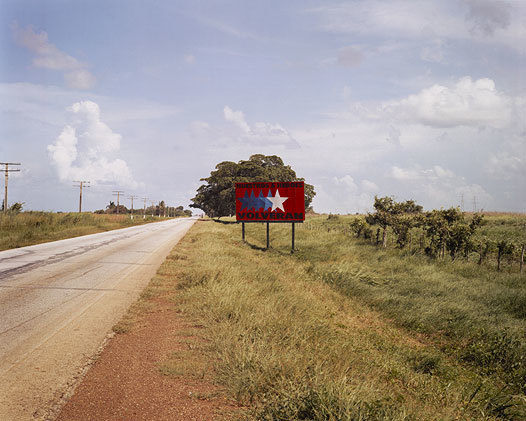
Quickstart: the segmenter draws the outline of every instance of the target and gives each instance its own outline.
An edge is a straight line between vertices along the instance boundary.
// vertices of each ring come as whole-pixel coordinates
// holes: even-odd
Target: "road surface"
[[[195,221],[192,217],[154,223],[0,252],[0,420],[17,420],[48,419],[55,405],[71,388],[102,344],[113,326],[122,316],[131,303],[136,300],[168,253]]]

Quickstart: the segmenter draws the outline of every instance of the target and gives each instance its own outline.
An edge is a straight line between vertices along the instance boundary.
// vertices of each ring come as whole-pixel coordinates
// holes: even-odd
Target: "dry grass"
[[[85,235],[151,222],[159,220],[151,217],[144,219],[136,217],[132,221],[128,215],[114,215],[83,213],[24,212],[19,214],[0,214],[0,251],[3,250]]]
[[[320,276],[318,265],[340,264],[341,274],[352,269],[354,276],[373,284],[381,281],[381,274],[369,278],[364,268],[346,267],[337,259],[343,259],[329,237],[299,229],[298,245],[307,245],[306,253],[291,256],[287,253],[288,231],[286,227],[273,228],[276,249],[269,251],[257,250],[263,240],[262,227],[250,227],[248,237],[255,247],[241,244],[238,226],[200,222],[190,231],[165,265],[164,274],[171,272],[177,282],[172,296],[179,307],[205,328],[194,330],[194,334],[209,341],[202,349],[213,363],[215,377],[240,403],[253,406],[252,418],[266,420],[348,420],[371,419],[400,420],[491,419],[523,417],[524,404],[521,395],[511,396],[497,377],[486,375],[459,360],[454,352],[448,352],[428,336],[407,330],[369,307],[363,299],[358,300]],[[165,370],[182,373],[192,369],[192,363],[183,364],[177,355]],[[317,243],[316,260],[310,254]]]

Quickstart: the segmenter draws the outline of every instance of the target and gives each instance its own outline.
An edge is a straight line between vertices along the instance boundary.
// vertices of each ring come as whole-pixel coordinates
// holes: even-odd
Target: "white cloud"
[[[60,50],[53,44],[49,42],[47,33],[44,30],[39,33],[35,32],[32,26],[28,26],[25,28],[20,28],[15,23],[12,28],[16,42],[35,54],[33,61],[33,66],[54,70],[63,71],[66,84],[69,88],[86,90],[94,86],[96,79],[86,68],[86,64],[80,62],[75,58]]]
[[[190,135],[195,138],[200,138],[206,136],[210,133],[210,127],[209,123],[202,121],[193,121],[190,126]]]
[[[60,180],[64,182],[75,180],[87,180],[93,183],[113,183],[123,187],[135,188],[139,185],[133,178],[130,170],[126,162],[118,158],[112,158],[112,155],[120,150],[121,135],[113,132],[100,118],[100,110],[98,104],[91,101],[84,101],[73,104],[69,109],[73,116],[73,122],[65,126],[55,142],[47,147],[49,156],[57,171]]]
[[[411,180],[411,181],[420,179],[421,175],[419,171],[412,169],[406,169],[395,166],[393,166],[390,173],[393,178],[400,181]]]
[[[254,145],[267,146],[283,146],[290,149],[299,148],[299,144],[286,129],[279,124],[275,123],[257,122],[251,125],[246,122],[243,111],[235,111],[226,105],[223,110],[225,120],[233,123],[239,128],[242,133],[237,138],[242,142]]]
[[[370,180],[365,179],[361,181],[361,185],[362,189],[366,192],[371,192],[373,193],[378,191],[379,189],[378,185]]]
[[[478,202],[477,210],[492,203],[493,199],[491,195],[481,186],[475,183],[469,183],[464,177],[458,176],[452,171],[437,165],[426,169],[416,165],[408,168],[402,168],[397,166],[393,166],[390,171],[390,176],[401,183],[407,184],[407,188],[412,191],[417,201],[423,202],[432,207],[437,208],[453,206],[458,206],[462,197],[467,199],[475,197]]]
[[[223,112],[224,110],[224,118],[228,121],[232,122],[237,125],[240,129],[247,133],[250,133],[250,128],[245,119],[244,115],[242,111],[235,111],[230,108],[231,107],[225,106]]]
[[[508,151],[502,151],[490,156],[487,168],[488,173],[497,177],[508,180],[514,178],[525,180],[522,184],[526,184],[526,155],[519,156],[510,154]]]
[[[400,145],[400,141],[401,131],[392,125],[389,127],[387,140],[392,143],[396,145]]]
[[[434,85],[404,99],[400,101],[387,104],[386,109],[396,114],[404,116],[405,119],[414,121],[434,127],[475,126],[488,126],[496,128],[506,127],[510,122],[512,107],[512,102],[510,98],[496,90],[495,83],[490,78],[484,78],[473,81],[470,77],[463,77],[451,87],[439,85]]]
[[[70,72],[65,73],[64,77],[67,87],[74,89],[87,90],[94,86],[96,82],[95,78],[90,72],[85,69],[77,69]]]
[[[351,99],[352,95],[352,88],[349,86],[347,85],[343,87],[341,95],[344,100],[348,100]]]
[[[393,166],[391,169],[390,174],[393,178],[402,181],[436,180],[450,178],[454,178],[454,173],[447,169],[445,169],[438,165],[436,165],[429,169],[422,169],[418,167],[408,168],[401,168],[397,166]]]
[[[333,178],[334,184],[338,185],[339,186],[343,186],[347,188],[348,190],[353,191],[357,191],[358,187],[354,181],[353,177],[349,175],[344,176],[340,178],[336,177]]]
[[[363,178],[359,183],[351,175],[347,174],[340,177],[335,176],[330,179],[330,183],[325,182],[325,180],[320,180],[320,182],[315,184],[317,194],[313,202],[314,210],[322,212],[342,213],[357,212],[363,213],[370,210],[374,201],[374,194],[379,190],[377,185],[371,181]]]
[[[399,0],[384,1],[380,0],[369,0],[352,2],[327,2],[320,6],[309,10],[319,16],[321,29],[335,33],[349,33],[356,36],[366,36],[386,39],[390,41],[396,39],[405,41],[419,39],[423,41],[437,39],[457,41],[456,40],[503,46],[517,51],[523,55],[526,51],[526,32],[523,24],[526,13],[526,3],[518,1],[512,2],[481,0],[467,0],[460,2]]]

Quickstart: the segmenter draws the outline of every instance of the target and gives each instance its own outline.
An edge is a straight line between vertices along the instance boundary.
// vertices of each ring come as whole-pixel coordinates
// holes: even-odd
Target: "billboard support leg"
[[[269,227],[270,225],[267,221],[266,226],[266,249],[269,249],[270,240],[269,237]]]
[[[243,221],[242,226],[242,241],[245,242],[245,224]]]
[[[296,223],[292,222],[292,242],[291,253],[294,253],[295,247],[295,224]]]

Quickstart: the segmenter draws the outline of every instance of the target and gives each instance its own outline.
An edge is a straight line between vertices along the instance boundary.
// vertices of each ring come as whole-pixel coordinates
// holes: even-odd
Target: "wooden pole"
[[[78,184],[79,190],[80,188],[79,195],[79,213],[83,212],[82,211],[82,202],[83,188],[88,187],[90,187],[90,181],[80,181],[74,180],[73,182]],[[73,186],[76,187],[78,186]]]
[[[6,162],[5,167],[5,188],[4,199],[4,203],[3,210],[6,214],[8,207],[8,165]]]
[[[242,222],[242,239],[244,243],[245,241],[245,224],[246,223]]]
[[[269,249],[270,242],[269,233],[269,225],[270,225],[267,221],[266,228],[266,249]]]
[[[3,167],[5,168],[0,170],[5,172],[5,188],[3,206],[3,211],[7,213],[8,207],[8,173],[11,172],[20,172],[20,169],[9,169],[9,165],[15,166],[16,165],[20,165],[22,164],[18,163],[0,162],[0,166],[1,165],[5,166]]]
[[[82,213],[82,191],[83,183],[81,180],[80,184],[79,203],[79,213]]]

